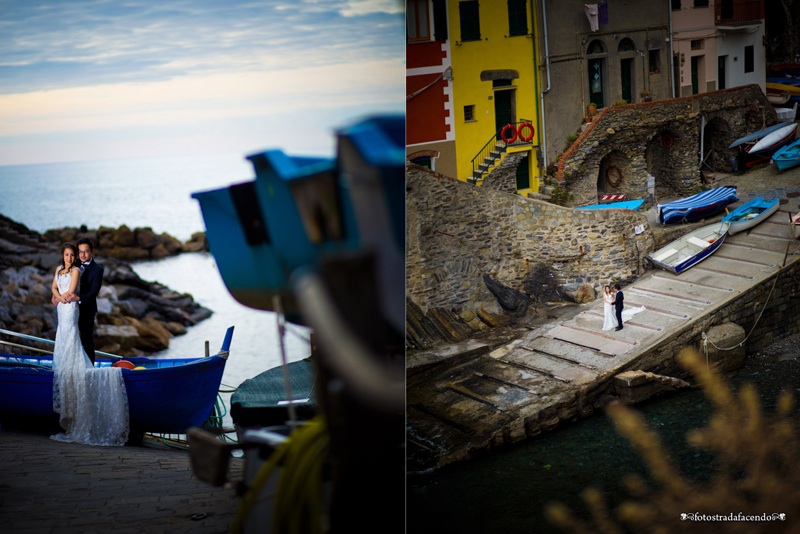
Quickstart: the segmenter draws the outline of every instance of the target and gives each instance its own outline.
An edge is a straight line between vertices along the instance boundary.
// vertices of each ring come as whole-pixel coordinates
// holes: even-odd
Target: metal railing
[[[531,145],[535,133],[532,121],[523,118],[518,122],[508,123],[496,131],[471,161],[473,173],[470,182],[477,183],[485,173],[497,163],[509,146],[522,146]]]

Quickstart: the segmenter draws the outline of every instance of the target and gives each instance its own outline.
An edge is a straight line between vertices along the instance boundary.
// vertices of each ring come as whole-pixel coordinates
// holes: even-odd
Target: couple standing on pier
[[[602,330],[606,331],[614,329],[616,331],[622,330],[623,326],[623,322],[628,320],[635,314],[645,309],[644,306],[624,311],[624,295],[618,282],[614,286],[614,292],[612,292],[609,285],[604,286],[604,321]]]
[[[76,245],[66,242],[61,248],[61,262],[55,274],[52,286],[52,303],[57,306],[58,325],[53,355],[53,411],[59,414],[59,422],[65,432],[50,437],[55,440],[96,445],[124,445],[128,436],[128,415],[127,396],[120,368],[94,368],[94,323],[97,307],[96,299],[102,285],[103,267],[93,260],[94,245],[88,238],[81,238]]]

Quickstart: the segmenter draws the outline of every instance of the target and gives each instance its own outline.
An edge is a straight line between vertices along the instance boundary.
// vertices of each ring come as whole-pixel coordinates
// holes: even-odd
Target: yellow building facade
[[[486,175],[510,153],[521,152],[527,153],[518,168],[516,190],[522,194],[539,189],[540,170],[537,155],[539,141],[538,112],[539,92],[536,63],[536,41],[533,31],[535,27],[531,4],[527,0],[487,2],[448,0],[449,30],[450,34],[455,141],[458,179],[481,184]],[[496,144],[505,147],[505,153],[497,155]]]

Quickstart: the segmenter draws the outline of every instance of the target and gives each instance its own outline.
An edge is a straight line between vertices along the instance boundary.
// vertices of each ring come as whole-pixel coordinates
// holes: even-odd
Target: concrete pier
[[[472,345],[470,356],[459,362],[458,356],[448,355],[448,363],[435,367],[436,355],[422,354],[414,356],[429,366],[427,371],[412,375],[407,386],[407,421],[409,471],[424,470],[467,459],[555,428],[558,424],[590,415],[611,398],[619,398],[614,377],[624,371],[636,370],[673,375],[680,373],[675,357],[681,348],[691,345],[701,348],[709,330],[720,324],[733,323],[748,333],[757,332],[748,342],[754,344],[769,342],[771,336],[797,332],[800,327],[800,311],[797,307],[800,244],[790,232],[788,208],[783,207],[770,218],[749,231],[729,237],[713,255],[678,276],[662,270],[651,270],[623,289],[626,308],[643,306],[645,310],[633,316],[620,332],[602,331],[603,305],[602,298],[584,306],[575,317],[538,326],[517,339],[476,356],[477,349]],[[728,355],[723,352],[716,355],[721,366]],[[669,385],[669,379],[659,383]]]

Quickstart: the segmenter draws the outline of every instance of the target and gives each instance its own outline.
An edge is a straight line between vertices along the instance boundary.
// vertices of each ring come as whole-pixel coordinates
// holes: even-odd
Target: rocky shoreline
[[[185,244],[165,233],[158,235],[149,228],[131,229],[124,225],[117,229],[102,227],[93,231],[84,227],[49,230],[41,234],[0,214],[0,328],[38,337],[54,340],[57,327],[56,309],[50,302],[53,274],[60,260],[58,251],[64,242],[73,242],[82,237],[89,237],[95,244],[96,259],[105,267],[104,281],[98,300],[96,350],[124,356],[140,356],[166,350],[172,337],[185,334],[187,328],[209,317],[213,312],[195,302],[191,295],[179,293],[159,283],[142,280],[134,271],[130,262],[163,258],[183,253],[207,251],[204,233],[197,233]],[[10,341],[19,341],[6,336],[2,337]]]

